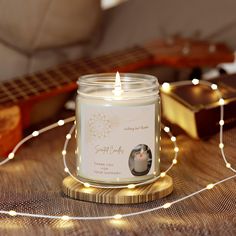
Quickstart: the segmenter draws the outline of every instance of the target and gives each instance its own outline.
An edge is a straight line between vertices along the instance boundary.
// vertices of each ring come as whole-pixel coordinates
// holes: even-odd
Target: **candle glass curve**
[[[121,85],[118,92],[116,90],[114,73],[108,73],[104,74],[96,74],[81,76],[78,81],[78,95],[76,99],[76,118],[77,126],[76,130],[77,148],[76,152],[77,164],[77,175],[82,181],[90,183],[115,185],[137,183],[151,179],[159,174],[160,156],[160,107],[159,86],[157,78],[151,75],[124,73],[120,74]]]

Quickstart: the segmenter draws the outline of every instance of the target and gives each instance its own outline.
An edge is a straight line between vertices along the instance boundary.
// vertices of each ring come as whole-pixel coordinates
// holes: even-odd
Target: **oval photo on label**
[[[143,144],[138,144],[140,145],[135,146],[132,150],[129,157],[129,168],[133,176],[140,176],[147,175],[150,170],[152,163],[152,154],[150,149],[147,145]]]

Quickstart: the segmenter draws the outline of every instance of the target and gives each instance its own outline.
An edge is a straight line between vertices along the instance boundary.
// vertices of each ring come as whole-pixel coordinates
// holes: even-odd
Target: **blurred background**
[[[141,44],[158,39],[167,39],[173,36],[189,37],[195,39],[203,39],[211,42],[220,41],[224,42],[232,49],[236,49],[236,19],[235,12],[236,2],[233,0],[229,0],[225,2],[218,0],[208,0],[204,1],[184,0],[175,1],[165,0],[89,0],[73,0],[69,1],[63,0],[59,0],[55,1],[51,0],[1,0],[0,6],[0,80],[5,80],[20,76],[48,68],[61,63],[83,57],[92,57],[109,53],[118,50],[131,47],[135,45]],[[167,78],[174,75],[167,71]]]

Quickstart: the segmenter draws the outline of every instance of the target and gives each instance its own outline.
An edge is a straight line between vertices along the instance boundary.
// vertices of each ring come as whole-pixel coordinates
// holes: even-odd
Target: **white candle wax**
[[[146,151],[145,153],[142,149],[140,152],[135,154],[134,161],[134,171],[137,172],[143,172],[147,170],[148,168],[148,156]]]

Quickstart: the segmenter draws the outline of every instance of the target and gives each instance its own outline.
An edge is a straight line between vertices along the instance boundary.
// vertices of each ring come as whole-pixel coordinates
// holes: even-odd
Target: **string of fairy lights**
[[[224,106],[225,102],[216,84],[213,84],[207,81],[199,81],[198,79],[194,79],[191,81],[186,81],[178,82],[178,84],[185,85],[193,84],[196,87],[199,83],[204,84],[208,86],[213,90],[217,92],[219,98],[218,102],[220,106],[220,117],[219,124],[220,128],[219,141],[219,146],[220,152],[224,161],[226,168],[230,169],[234,174],[228,177],[214,183],[210,183],[204,187],[190,194],[159,206],[140,211],[123,214],[119,214],[103,216],[74,216],[62,215],[64,216],[55,215],[37,214],[22,212],[17,212],[13,210],[8,211],[0,210],[0,214],[8,215],[13,217],[16,216],[32,217],[37,218],[60,219],[65,221],[70,220],[94,220],[119,219],[138,215],[163,209],[169,208],[175,204],[197,195],[205,191],[210,190],[216,186],[232,179],[236,177],[236,171],[227,160],[224,150],[223,134],[224,118]],[[164,171],[158,175],[154,175],[153,179],[141,183],[125,185],[111,186],[97,186],[94,184],[87,183],[82,181],[72,174],[67,165],[66,158],[67,151],[67,147],[74,131],[76,126],[75,121],[75,117],[71,117],[64,120],[60,120],[57,122],[39,130],[33,132],[29,135],[22,139],[14,148],[7,158],[0,162],[0,166],[5,164],[14,158],[17,151],[23,144],[29,140],[38,136],[41,134],[58,127],[62,126],[67,123],[74,122],[72,126],[66,136],[62,152],[62,156],[64,165],[64,171],[68,174],[75,180],[81,183],[87,188],[115,188],[127,188],[132,189],[141,185],[145,185],[165,176],[168,171],[177,163],[179,148],[176,141],[176,137],[172,134],[169,127],[165,126],[161,127],[164,131],[169,137],[173,143],[174,149],[173,147],[174,155],[171,165]],[[171,85],[168,83],[163,83],[161,89],[166,92],[167,92],[171,89]]]

